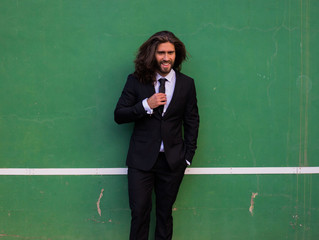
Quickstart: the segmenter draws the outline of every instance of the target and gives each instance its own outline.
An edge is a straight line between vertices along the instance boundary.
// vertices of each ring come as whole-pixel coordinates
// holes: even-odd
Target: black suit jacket
[[[132,74],[128,76],[127,81],[118,102],[114,112],[115,121],[120,124],[123,123],[134,122],[134,129],[131,138],[126,162],[128,167],[134,168],[147,171],[151,169],[156,162],[162,140],[163,140],[166,158],[171,169],[175,169],[182,164],[186,164],[185,160],[192,161],[197,145],[197,140],[199,125],[199,119],[196,94],[195,85],[193,79],[181,73],[176,71],[176,80],[174,92],[170,103],[163,117],[155,108],[152,115],[147,114],[142,104],[143,100],[152,96],[155,92],[153,84],[143,84]]]

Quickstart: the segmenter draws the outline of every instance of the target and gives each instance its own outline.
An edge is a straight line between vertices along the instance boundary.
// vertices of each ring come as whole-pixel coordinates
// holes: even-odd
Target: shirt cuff
[[[153,114],[153,109],[150,108],[147,102],[148,98],[144,99],[144,101],[143,99],[142,104],[144,108],[148,115],[149,114]]]

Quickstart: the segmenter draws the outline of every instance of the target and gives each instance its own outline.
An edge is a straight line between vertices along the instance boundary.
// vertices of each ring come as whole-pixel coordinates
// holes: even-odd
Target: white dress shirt
[[[160,84],[158,80],[162,78],[166,78],[167,80],[165,83],[165,92],[167,100],[166,104],[164,105],[163,114],[164,115],[171,101],[174,91],[176,79],[176,74],[174,70],[172,68],[168,75],[164,77],[157,73],[156,74],[156,82],[154,86],[156,94],[157,93],[159,93],[159,88]],[[148,114],[152,114],[153,113],[153,109],[150,108],[147,102],[147,99],[144,99],[142,103],[144,108]]]

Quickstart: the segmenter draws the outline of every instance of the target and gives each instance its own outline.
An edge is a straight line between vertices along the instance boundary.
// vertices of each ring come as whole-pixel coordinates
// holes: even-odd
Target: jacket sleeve
[[[116,106],[114,113],[114,118],[115,122],[119,124],[133,122],[143,117],[147,114],[142,104],[142,100],[138,100],[138,90],[136,84],[137,86],[138,81],[133,75],[129,75],[128,78],[121,95]]]
[[[184,140],[186,147],[186,152],[185,159],[190,162],[192,162],[193,157],[195,153],[195,151],[197,147],[197,141],[199,126],[199,116],[197,102],[196,91],[194,82],[192,79],[192,84],[188,95],[187,102],[183,118],[184,136]]]

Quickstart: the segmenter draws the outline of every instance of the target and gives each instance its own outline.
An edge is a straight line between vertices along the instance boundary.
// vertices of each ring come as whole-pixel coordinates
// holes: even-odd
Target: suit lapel
[[[165,118],[166,116],[170,114],[172,107],[172,105],[173,107],[175,103],[176,105],[176,101],[178,101],[179,96],[182,90],[182,84],[181,75],[180,77],[179,72],[176,72],[176,79],[175,86],[172,98],[170,103],[168,107],[165,112],[163,117]]]
[[[152,96],[155,92],[154,85],[152,84],[147,84],[147,96]]]

